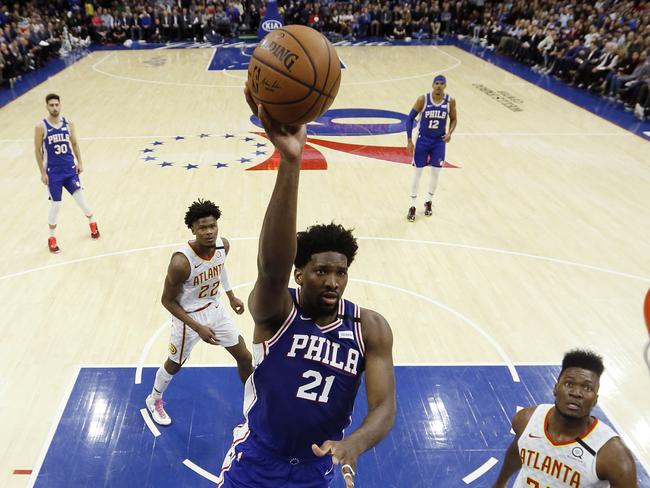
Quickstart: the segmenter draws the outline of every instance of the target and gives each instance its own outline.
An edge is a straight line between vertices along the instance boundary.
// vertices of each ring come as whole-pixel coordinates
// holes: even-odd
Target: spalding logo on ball
[[[290,25],[274,30],[266,35],[253,52],[248,68],[248,82],[252,97],[256,103],[262,104],[271,117],[279,122],[287,124],[305,124],[321,116],[332,104],[338,92],[341,79],[340,62],[335,50],[328,40],[316,30],[302,25]]]

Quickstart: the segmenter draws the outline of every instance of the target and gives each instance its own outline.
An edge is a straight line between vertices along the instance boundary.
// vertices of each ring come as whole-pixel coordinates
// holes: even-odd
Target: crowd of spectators
[[[650,74],[650,10],[644,0],[362,0],[328,1],[278,0],[279,11],[286,23],[309,25],[323,32],[332,40],[383,38],[406,40],[450,36],[464,38],[529,65],[544,76],[553,76],[579,88],[584,88],[623,103],[640,118],[648,113]],[[20,74],[39,67],[49,58],[94,43],[168,42],[188,40],[213,43],[247,34],[254,34],[266,8],[266,0],[33,0],[0,6],[0,83],[13,83]]]

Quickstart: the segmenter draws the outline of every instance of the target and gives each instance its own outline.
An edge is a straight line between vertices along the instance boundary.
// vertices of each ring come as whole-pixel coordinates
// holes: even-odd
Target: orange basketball
[[[650,289],[649,289],[646,295],[644,303],[644,313],[645,321],[648,331],[649,335],[650,333]]]
[[[261,103],[272,118],[284,124],[304,124],[321,116],[331,105],[338,92],[341,78],[340,62],[335,50],[328,40],[316,30],[302,25],[288,25],[272,31],[266,35],[253,52],[248,68],[248,85],[255,103]]]

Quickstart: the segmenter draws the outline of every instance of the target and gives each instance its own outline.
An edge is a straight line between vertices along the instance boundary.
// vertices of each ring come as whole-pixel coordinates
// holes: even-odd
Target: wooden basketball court
[[[646,335],[641,306],[650,282],[650,170],[647,141],[456,47],[338,47],[344,67],[341,89],[332,109],[348,109],[346,123],[364,127],[393,120],[354,116],[356,108],[408,113],[418,95],[430,89],[433,73],[445,73],[449,93],[457,99],[459,126],[447,148],[447,161],[456,167],[442,171],[432,218],[423,217],[422,206],[428,175],[422,178],[416,223],[406,222],[412,168],[406,164],[364,156],[363,147],[403,147],[405,133],[347,136],[313,135],[317,139],[338,144],[310,143],[324,158],[326,167],[302,173],[298,226],[334,220],[355,228],[361,252],[351,269],[347,298],[384,314],[395,334],[394,356],[397,364],[485,364],[560,363],[563,353],[576,346],[593,348],[604,356],[606,366],[599,401],[642,463],[650,464],[650,377],[641,356]],[[242,92],[245,70],[206,70],[214,49],[94,52],[0,110],[0,187],[3,197],[0,250],[1,348],[5,359],[0,378],[0,486],[26,487],[29,478],[13,471],[34,469],[79,365],[156,365],[166,357],[168,315],[159,301],[171,250],[191,236],[182,220],[187,206],[198,197],[211,199],[221,206],[220,234],[230,239],[229,275],[239,297],[245,298],[255,277],[256,240],[275,176],[273,170],[247,170],[264,163],[273,152],[251,120]],[[57,237],[63,253],[51,256],[46,248],[48,202],[33,156],[33,126],[46,115],[44,96],[51,91],[61,95],[62,114],[76,123],[85,170],[82,176],[87,198],[94,208],[103,237],[97,243],[89,238],[86,220],[69,195],[64,196]],[[232,363],[225,350],[203,344],[194,350],[192,364]],[[236,319],[248,343],[252,336],[252,319],[247,313]],[[361,145],[354,154],[341,144]]]

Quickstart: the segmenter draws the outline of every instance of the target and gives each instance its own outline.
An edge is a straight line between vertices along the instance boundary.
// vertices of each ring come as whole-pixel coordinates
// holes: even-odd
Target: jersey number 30
[[[314,380],[304,385],[299,388],[296,395],[297,397],[312,401],[317,401],[323,403],[327,403],[329,399],[328,396],[334,381],[335,377],[334,375],[326,377],[324,381],[325,384],[320,395],[314,390],[318,389],[323,382],[323,376],[318,372],[313,370],[309,370],[303,373],[302,377],[308,379],[312,379]]]
[[[58,145],[54,145],[54,151],[56,155],[65,154],[68,152],[68,145],[66,144],[56,144]]]

